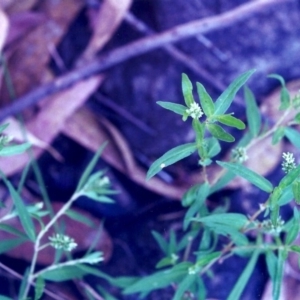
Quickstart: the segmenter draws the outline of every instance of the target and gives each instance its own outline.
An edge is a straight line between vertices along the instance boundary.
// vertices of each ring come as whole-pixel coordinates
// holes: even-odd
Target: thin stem
[[[34,251],[30,268],[29,272],[28,279],[24,292],[24,298],[26,298],[29,292],[30,286],[31,285],[33,280],[39,275],[35,275],[40,273],[44,270],[34,274],[35,269],[37,261],[39,251],[41,250],[40,244],[42,239],[44,236],[48,231],[57,221],[71,206],[74,201],[80,196],[80,192],[78,192],[73,195],[69,200],[69,201],[65,203],[59,211],[53,217],[49,222],[39,233],[36,240],[34,247]],[[45,270],[49,269],[50,268],[46,268]],[[59,264],[55,266],[57,266],[61,265]]]

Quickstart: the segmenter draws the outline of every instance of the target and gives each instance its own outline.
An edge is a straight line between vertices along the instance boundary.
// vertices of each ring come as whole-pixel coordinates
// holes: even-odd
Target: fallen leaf
[[[41,111],[31,120],[26,125],[27,130],[38,139],[42,141],[46,144],[50,144],[51,142],[64,126],[66,119],[72,115],[88,98],[92,94],[102,81],[102,76],[96,76],[78,83],[67,90],[47,99],[46,103]],[[8,176],[22,169],[28,162],[28,155],[26,154],[19,155],[12,157],[5,157],[0,160],[0,169]],[[34,154],[36,158],[42,154],[42,150],[34,148]]]
[[[89,10],[90,21],[91,27],[93,31],[92,37],[89,42],[85,51],[82,55],[77,65],[83,65],[86,61],[90,61],[96,54],[109,40],[123,19],[130,7],[132,0],[106,0],[99,6],[99,10],[97,11],[93,9]]]

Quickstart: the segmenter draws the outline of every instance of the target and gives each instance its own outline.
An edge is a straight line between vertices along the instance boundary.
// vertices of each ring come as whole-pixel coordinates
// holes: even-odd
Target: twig
[[[157,49],[166,45],[201,34],[204,34],[218,29],[225,28],[254,14],[270,6],[292,1],[293,0],[256,0],[240,6],[230,11],[219,15],[190,22],[186,24],[178,26],[159,34],[141,39],[107,53],[85,66],[68,73],[47,84],[41,86],[21,97],[9,106],[3,108],[0,113],[0,121],[10,115],[15,114],[33,105],[45,97],[68,88],[68,87],[81,80],[85,79],[110,68],[133,57],[146,53],[152,50]]]
[[[225,85],[222,83],[199,65],[197,61],[178,49],[172,45],[165,45],[163,47],[169,55],[187,67],[201,77],[210,83],[212,87],[216,88],[216,91],[221,92],[225,90]],[[140,20],[136,18],[133,14],[127,13],[125,16],[125,20],[132,26],[139,31],[147,35],[152,35],[152,36],[156,33],[151,29],[144,23]]]

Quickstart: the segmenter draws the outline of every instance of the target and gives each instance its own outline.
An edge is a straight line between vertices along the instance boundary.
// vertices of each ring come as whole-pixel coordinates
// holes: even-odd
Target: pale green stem
[[[57,221],[71,206],[74,201],[81,195],[79,191],[73,195],[68,202],[66,202],[58,212],[53,217],[45,227],[39,233],[36,240],[34,247],[34,251],[30,268],[29,272],[28,279],[24,292],[24,298],[26,299],[29,292],[30,286],[31,285],[33,280],[37,277],[34,273],[34,272],[36,265],[39,251],[41,250],[40,244],[42,239],[44,236],[48,231]],[[37,273],[41,273],[41,270],[40,272]]]

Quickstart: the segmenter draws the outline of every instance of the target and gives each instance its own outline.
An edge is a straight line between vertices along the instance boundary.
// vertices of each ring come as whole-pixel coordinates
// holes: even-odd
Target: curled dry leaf
[[[65,234],[73,238],[78,245],[74,251],[79,252],[87,250],[92,244],[99,236],[99,241],[95,246],[95,251],[102,251],[104,255],[105,261],[109,260],[112,254],[113,244],[109,235],[102,226],[101,221],[85,211],[77,208],[71,208],[77,213],[89,220],[94,225],[92,227],[72,219],[64,215],[58,220],[64,224],[66,228]],[[27,261],[31,261],[33,252],[33,242],[25,242],[24,244],[9,251],[8,255],[18,259],[23,259]],[[55,254],[55,250],[51,247],[47,247],[41,251],[38,257],[38,263],[42,265],[52,265]],[[22,232],[23,230],[18,218],[14,218],[7,221],[3,224],[7,224]],[[7,232],[0,230],[0,240],[6,240],[14,237],[13,235]],[[53,235],[55,232],[53,228],[51,228],[42,241],[42,245],[49,242],[48,237]],[[54,212],[57,212],[62,207],[63,203],[54,202],[52,203]],[[36,231],[40,230],[40,226],[39,222],[35,221]],[[44,223],[49,222],[50,218],[48,215],[43,218]]]
[[[49,98],[41,111],[37,115],[36,117],[31,120],[26,125],[27,130],[38,139],[42,141],[47,145],[53,140],[63,127],[66,120],[69,117],[82,105],[97,88],[102,80],[101,76],[96,76],[81,82],[80,82],[73,86],[68,90]],[[6,157],[0,160],[0,169],[8,176],[22,169],[28,162],[28,158],[27,154],[10,157]],[[34,153],[35,157],[39,157],[42,153],[42,149],[34,149]]]
[[[99,10],[90,9],[89,12],[90,23],[93,31],[92,37],[89,42],[89,43],[78,64],[78,65],[82,65],[86,61],[91,60],[94,56],[106,43],[111,37],[123,19],[129,8],[133,0],[106,0],[99,6]]]
[[[87,108],[83,108],[71,116],[67,121],[63,129],[63,133],[85,147],[92,151],[96,151],[105,141],[110,141],[102,155],[103,159],[112,166],[121,172],[127,175],[133,181],[149,190],[168,197],[180,200],[183,194],[187,189],[187,185],[171,185],[164,182],[156,177],[148,181],[145,180],[146,176],[145,170],[138,166],[136,163],[129,146],[124,138],[116,128],[106,120],[101,119],[100,122]]]

